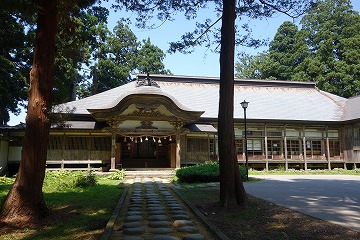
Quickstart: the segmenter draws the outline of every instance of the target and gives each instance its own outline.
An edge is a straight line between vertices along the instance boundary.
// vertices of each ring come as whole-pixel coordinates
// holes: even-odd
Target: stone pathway
[[[186,239],[190,240],[211,239],[215,239],[202,223],[175,194],[170,187],[170,178],[165,178],[153,177],[146,175],[141,176],[133,176],[125,178],[124,184],[128,185],[128,193],[115,224],[111,235],[109,239],[140,240],[142,239],[147,240],[153,239],[160,240],[169,240]]]

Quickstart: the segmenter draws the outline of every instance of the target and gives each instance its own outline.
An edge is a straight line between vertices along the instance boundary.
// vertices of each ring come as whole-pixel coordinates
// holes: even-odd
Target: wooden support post
[[[177,128],[176,135],[176,145],[175,164],[176,168],[180,168],[180,133],[178,129]]]
[[[111,167],[110,171],[115,171],[116,169],[116,160],[115,162],[116,154],[116,134],[114,133],[112,134],[111,149],[111,164],[110,169]]]
[[[328,127],[326,127],[326,155],[328,163],[328,170],[331,170],[331,166],[330,151],[329,140],[328,131]]]
[[[287,143],[286,128],[286,124],[284,127],[284,137],[283,135],[284,146],[285,162],[285,168],[287,172],[288,170],[288,156],[287,147]]]
[[[264,139],[265,155],[266,167],[266,171],[270,170],[269,169],[268,153],[268,149],[267,136],[267,128],[265,124],[264,132],[265,136]]]
[[[302,137],[303,141],[303,146],[304,162],[304,169],[306,172],[307,168],[307,163],[306,148],[306,141],[305,130],[305,126],[303,126],[303,139]]]

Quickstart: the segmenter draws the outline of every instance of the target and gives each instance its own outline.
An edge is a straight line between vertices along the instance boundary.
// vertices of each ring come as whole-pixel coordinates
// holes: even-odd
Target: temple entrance
[[[121,155],[120,160],[123,168],[170,168],[170,159],[168,155],[168,147],[171,142],[167,139],[156,139],[151,137],[133,138],[125,138],[121,137]]]

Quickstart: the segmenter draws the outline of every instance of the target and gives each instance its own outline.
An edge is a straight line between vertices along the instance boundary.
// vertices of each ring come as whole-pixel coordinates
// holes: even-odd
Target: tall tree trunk
[[[27,112],[25,135],[23,144],[21,161],[19,171],[17,177],[0,210],[0,218],[3,223],[25,226],[30,225],[35,222],[48,213],[48,209],[43,198],[42,187],[45,174],[45,170],[50,124],[48,120],[48,114],[50,109],[52,88],[54,69],[55,47],[55,39],[57,24],[57,0],[38,0],[38,14],[36,40],[35,45],[33,66],[30,75],[30,93]]]
[[[234,104],[234,61],[235,39],[235,20],[236,16],[235,11],[235,0],[223,0],[223,9],[221,35],[220,69],[220,85],[219,102],[218,125],[219,149],[220,173],[220,202],[223,207],[231,210],[239,205],[245,205],[246,199],[246,193],[240,178],[235,147],[234,122],[233,118]]]

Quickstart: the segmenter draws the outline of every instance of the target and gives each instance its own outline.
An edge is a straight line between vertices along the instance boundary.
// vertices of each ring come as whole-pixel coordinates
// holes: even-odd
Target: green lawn
[[[8,233],[0,232],[0,239],[99,239],[108,220],[111,216],[113,211],[123,189],[118,188],[119,180],[112,180],[101,177],[96,177],[97,181],[96,185],[85,187],[73,187],[66,183],[72,179],[65,179],[66,172],[57,177],[52,174],[45,179],[43,190],[46,203],[51,210],[51,214],[45,221],[44,225],[34,229],[23,229],[8,231]],[[8,182],[5,185],[0,178],[0,201],[2,202],[11,186]]]

